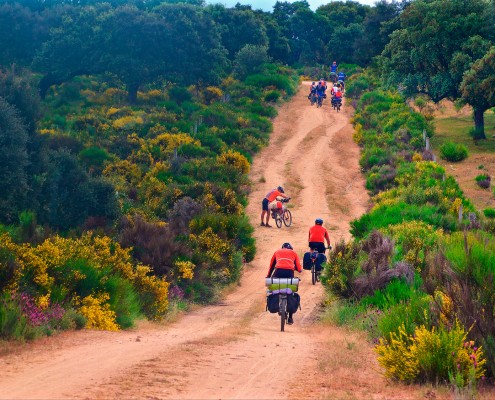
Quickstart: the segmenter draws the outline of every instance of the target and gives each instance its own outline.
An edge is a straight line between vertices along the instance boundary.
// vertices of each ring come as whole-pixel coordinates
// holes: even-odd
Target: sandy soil
[[[333,111],[327,102],[320,110],[310,106],[306,98],[307,87],[303,85],[292,101],[281,108],[269,146],[255,160],[251,175],[253,186],[247,211],[254,226],[258,252],[255,260],[246,267],[239,286],[230,291],[219,304],[194,310],[171,324],[142,323],[136,330],[121,332],[100,332],[88,331],[67,333],[28,345],[15,353],[0,358],[0,398],[44,399],[63,398],[92,398],[210,399],[231,398],[248,399],[317,398],[340,399],[432,399],[449,398],[448,393],[424,387],[404,386],[389,383],[382,377],[371,347],[362,334],[350,332],[318,321],[317,316],[324,294],[320,283],[313,287],[308,272],[303,273],[301,286],[302,310],[295,315],[295,324],[280,332],[278,316],[265,312],[265,289],[262,283],[272,254],[284,241],[289,241],[301,255],[306,249],[307,231],[315,217],[322,217],[331,231],[332,241],[342,238],[349,239],[349,221],[365,212],[368,199],[358,165],[359,151],[352,141],[352,128],[349,123],[350,112],[345,105],[340,113]],[[292,198],[293,226],[281,229],[259,227],[261,200],[268,191],[281,183]]]

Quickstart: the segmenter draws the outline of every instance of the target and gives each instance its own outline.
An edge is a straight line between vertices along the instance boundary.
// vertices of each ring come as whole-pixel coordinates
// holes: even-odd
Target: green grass
[[[473,120],[471,116],[456,117],[438,118],[435,121],[436,132],[431,141],[432,146],[435,151],[438,151],[441,145],[448,141],[452,141],[456,143],[465,145],[467,147],[469,154],[484,153],[495,153],[495,121],[495,114],[492,110],[485,113],[485,134],[488,139],[475,142],[468,133],[474,126]]]

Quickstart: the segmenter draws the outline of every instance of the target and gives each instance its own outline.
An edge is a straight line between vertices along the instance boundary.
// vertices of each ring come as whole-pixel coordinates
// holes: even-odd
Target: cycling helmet
[[[323,223],[323,220],[321,218],[317,218],[315,221],[315,224],[320,225],[324,224]]]
[[[283,244],[282,247],[283,248],[289,249],[293,250],[293,248],[290,243],[287,243],[287,242]]]
[[[284,193],[284,191],[283,187],[279,186],[278,185],[277,189],[279,192]]]
[[[312,85],[315,85],[315,82],[313,80]]]

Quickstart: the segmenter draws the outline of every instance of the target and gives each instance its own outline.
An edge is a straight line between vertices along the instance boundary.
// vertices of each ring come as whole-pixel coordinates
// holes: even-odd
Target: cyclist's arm
[[[330,247],[330,240],[328,232],[329,231],[325,231],[325,238],[327,242],[327,246]]]
[[[302,269],[298,255],[296,253],[294,262],[295,266],[295,270],[297,270],[300,274],[302,271]]]
[[[274,254],[271,259],[269,269],[266,277],[268,278],[271,277],[272,274],[274,269],[275,269],[276,262],[276,258],[275,254]]]

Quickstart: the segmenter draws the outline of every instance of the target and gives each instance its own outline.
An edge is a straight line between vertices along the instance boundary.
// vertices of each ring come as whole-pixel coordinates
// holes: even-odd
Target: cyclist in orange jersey
[[[275,189],[274,189],[268,193],[265,197],[262,202],[261,225],[261,226],[272,227],[269,224],[270,217],[270,213],[268,207],[269,203],[270,203],[275,200],[278,196],[285,198],[289,198],[290,197],[284,194],[284,189],[280,186],[279,186]],[[266,224],[264,221],[265,213],[266,215]]]
[[[290,243],[284,243],[281,249],[275,251],[271,259],[269,268],[266,278],[294,278],[294,271],[297,270],[300,274],[302,271],[302,267],[299,258]],[[293,323],[292,313],[289,313],[287,322],[290,326]]]
[[[325,247],[324,242],[327,241],[327,247],[330,247],[330,240],[329,235],[327,229],[323,227],[323,221],[320,217],[315,220],[315,225],[309,229],[309,235],[308,240],[310,249],[316,249],[320,253],[325,253]]]

